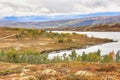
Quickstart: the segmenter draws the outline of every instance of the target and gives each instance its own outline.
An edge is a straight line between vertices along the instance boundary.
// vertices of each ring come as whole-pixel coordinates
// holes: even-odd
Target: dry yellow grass
[[[76,80],[74,79],[81,80],[119,80],[120,78],[119,69],[120,71],[120,65],[118,63],[114,64],[104,64],[100,63],[102,64],[96,63],[86,63],[76,62],[64,63],[66,62],[61,63],[45,64],[38,65],[24,64],[20,64],[6,63],[0,62],[0,79],[3,80],[10,80],[15,79],[20,80],[18,79],[29,78],[26,80],[30,80],[28,79],[31,78],[34,80],[46,80],[52,78],[50,79],[65,80]],[[111,71],[110,69],[106,71],[106,68],[104,68],[104,70],[100,70],[103,69],[103,65],[104,66],[109,66],[110,68],[114,68],[112,67],[116,68]]]
[[[5,50],[13,48],[18,51],[22,51],[26,49],[29,49],[38,51],[42,52],[47,51],[49,52],[50,51],[62,50],[76,48],[83,48],[83,47],[92,45],[99,44],[107,42],[110,42],[111,40],[106,39],[90,38],[84,35],[80,34],[67,34],[69,33],[65,34],[57,34],[58,35],[60,36],[63,35],[65,36],[59,38],[62,38],[63,42],[61,43],[58,42],[58,37],[52,35],[56,35],[55,34],[50,32],[51,33],[45,32],[41,35],[42,34],[39,34],[42,30],[26,29],[22,29],[16,28],[18,29],[12,28],[0,28],[0,43],[1,47],[0,45],[0,50]],[[9,37],[8,38],[4,38],[4,37],[12,35],[15,34],[17,35]],[[21,36],[20,38],[16,37],[18,35],[20,34]],[[48,35],[49,33],[50,37],[46,36],[46,34]],[[35,32],[38,34],[32,34]],[[31,32],[29,31],[31,30]],[[23,33],[25,34],[22,34]]]

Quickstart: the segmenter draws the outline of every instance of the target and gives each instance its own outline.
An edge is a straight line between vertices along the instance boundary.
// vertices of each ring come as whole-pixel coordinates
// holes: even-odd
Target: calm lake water
[[[103,55],[107,54],[112,51],[116,52],[115,53],[119,50],[120,50],[120,32],[84,32],[70,31],[54,31],[52,32],[63,33],[73,33],[74,32],[80,34],[85,34],[90,37],[95,36],[93,37],[102,38],[107,38],[112,39],[116,41],[118,41],[118,42],[104,43],[106,44],[97,45],[89,47],[85,49],[75,49],[78,55],[79,53],[81,55],[83,51],[87,53],[97,51],[99,48],[101,50],[101,54]],[[49,54],[49,58],[51,58],[58,55],[61,56],[65,53],[70,54],[71,52],[71,50],[65,50],[57,52],[52,52]]]

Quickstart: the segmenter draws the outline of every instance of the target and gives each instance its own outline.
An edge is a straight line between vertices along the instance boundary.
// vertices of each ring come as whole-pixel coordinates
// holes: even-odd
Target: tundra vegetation
[[[119,80],[120,78],[120,51],[118,51],[115,55],[114,51],[112,51],[108,54],[104,55],[101,55],[101,51],[99,50],[95,52],[86,53],[84,52],[80,54],[82,55],[78,55],[74,49],[75,48],[82,48],[88,46],[109,42],[113,41],[112,40],[106,39],[102,39],[91,37],[92,38],[85,36],[87,35],[72,33],[73,34],[65,33],[60,33],[62,34],[57,33],[49,32],[39,29],[33,29],[13,28],[0,28],[0,79],[5,80]],[[49,54],[49,52],[54,51],[60,50],[64,50],[65,49],[73,49],[69,55],[65,53],[61,56],[56,56],[52,58],[48,58]]]
[[[8,50],[13,48],[17,50],[19,52],[26,51],[24,50],[28,49],[40,52],[41,53],[54,51],[70,49],[77,48],[83,48],[87,46],[95,45],[96,44],[100,44],[108,42],[110,42],[113,40],[107,39],[102,39],[91,37],[87,37],[87,35],[81,34],[71,33],[73,34],[68,33],[64,33],[58,34],[60,33],[53,33],[52,31],[48,31],[50,32],[40,29],[32,29],[16,28],[0,28],[0,50]]]
[[[11,79],[9,80],[15,79],[20,80],[18,79],[29,80],[48,80],[46,79],[53,80],[53,79],[60,80],[119,80],[120,78],[119,69],[120,71],[120,57],[116,55],[118,55],[120,54],[118,50],[117,54],[114,53],[114,51],[112,51],[108,54],[104,55],[101,55],[100,50],[99,50],[95,52],[85,53],[84,51],[81,55],[77,55],[76,51],[75,50],[71,51],[71,54],[67,55],[66,53],[61,56],[56,56],[51,59],[48,59],[48,54],[42,54],[32,51],[28,50],[23,53],[18,53],[14,50],[9,50],[11,51],[4,52],[0,52],[0,62],[0,79],[6,80],[7,79]],[[10,63],[7,63],[8,62]]]
[[[100,50],[99,50],[95,52],[91,52],[87,54],[84,51],[81,55],[77,55],[76,51],[75,50],[71,51],[71,54],[67,55],[67,53],[65,53],[61,56],[56,56],[51,59],[48,58],[48,53],[41,54],[41,53],[35,51],[27,50],[23,52],[17,52],[16,50],[12,49],[11,50],[5,51],[1,51],[0,54],[0,61],[4,62],[19,63],[23,63],[38,64],[42,64],[53,63],[68,62],[74,61],[83,62],[92,62],[107,63],[116,62],[120,62],[120,55],[119,51],[116,55],[114,52],[115,51],[111,51],[109,54],[103,55],[100,54]]]

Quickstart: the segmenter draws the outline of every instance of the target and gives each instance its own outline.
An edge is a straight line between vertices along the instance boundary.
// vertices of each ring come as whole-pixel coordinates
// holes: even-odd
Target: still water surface
[[[90,37],[94,37],[92,36],[99,38],[107,38],[112,39],[116,41],[118,41],[118,42],[104,43],[106,44],[97,45],[89,47],[85,49],[75,49],[78,55],[79,53],[81,56],[82,52],[86,52],[87,53],[97,51],[99,48],[101,50],[101,54],[103,55],[107,54],[112,51],[116,52],[115,53],[119,50],[120,50],[120,32],[84,32],[70,31],[54,31],[52,32],[63,33],[73,33],[74,32],[80,34],[85,34]],[[52,52],[49,54],[49,58],[51,58],[58,55],[61,56],[65,53],[70,54],[71,52],[71,50],[65,50],[57,52]]]

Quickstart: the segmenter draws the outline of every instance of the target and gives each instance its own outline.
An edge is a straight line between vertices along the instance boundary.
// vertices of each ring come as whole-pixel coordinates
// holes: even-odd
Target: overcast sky
[[[120,12],[120,0],[0,0],[0,17],[11,16],[26,16],[37,15],[35,16],[44,15],[49,15],[53,16],[51,15],[66,14],[86,14],[90,13],[107,12]]]

